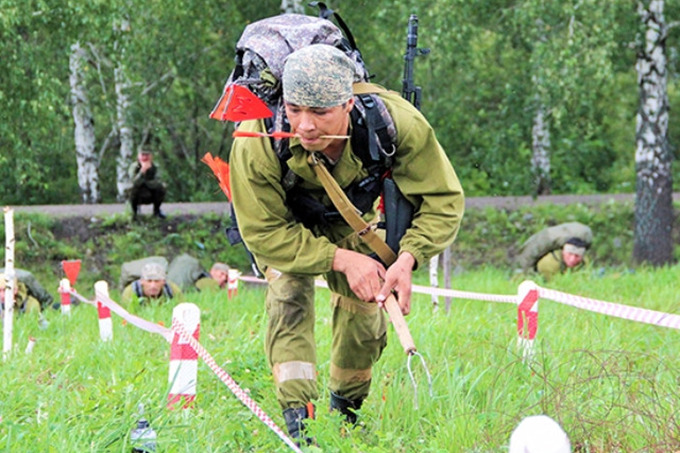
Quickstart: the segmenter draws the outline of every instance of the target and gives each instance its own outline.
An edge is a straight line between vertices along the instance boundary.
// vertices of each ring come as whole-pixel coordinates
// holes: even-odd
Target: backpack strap
[[[167,297],[169,298],[173,298],[174,295],[171,287],[167,281],[166,282],[164,285],[164,291]]]
[[[362,219],[357,210],[321,161],[315,153],[310,153],[308,161],[314,170],[316,174],[333,204],[345,220],[359,236],[380,258],[387,266],[391,265],[397,258],[395,253],[376,233],[370,225]]]
[[[139,278],[132,283],[132,287],[134,292],[137,296],[139,298],[144,297],[142,287]]]

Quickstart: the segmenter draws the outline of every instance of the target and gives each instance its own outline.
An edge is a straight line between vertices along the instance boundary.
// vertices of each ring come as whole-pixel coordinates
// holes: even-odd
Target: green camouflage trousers
[[[266,306],[268,317],[268,326],[266,338],[266,354],[273,374],[278,400],[283,409],[301,407],[318,398],[316,375],[317,356],[314,335],[315,314],[314,299],[314,281],[313,277],[282,273],[269,269],[266,273],[269,283],[266,298]],[[331,300],[333,310],[332,321],[332,341],[329,390],[351,400],[365,399],[369,392],[373,364],[377,362],[386,344],[386,318],[375,303],[369,303],[333,293]]]

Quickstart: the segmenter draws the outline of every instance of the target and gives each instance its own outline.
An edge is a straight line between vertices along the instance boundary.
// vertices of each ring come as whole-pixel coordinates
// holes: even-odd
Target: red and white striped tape
[[[113,333],[110,309],[102,301],[104,297],[108,298],[108,283],[105,281],[97,281],[94,286],[97,297],[97,308],[99,321],[100,337],[102,341],[109,341],[113,339]]]
[[[538,289],[540,297],[582,309],[610,316],[639,322],[669,328],[680,329],[680,315],[667,313],[636,307],[582,297],[545,288],[539,287]]]
[[[181,324],[173,319],[172,330],[133,315],[112,300],[106,295],[96,295],[100,301],[130,324],[150,333],[156,333],[163,336],[170,344],[175,334],[181,335],[201,358],[240,401],[249,409],[288,446],[297,453],[302,453],[299,448],[247,394],[238,385],[229,374],[218,366],[212,357],[199,342],[185,331]],[[79,300],[90,305],[96,305],[72,290],[71,294]]]
[[[197,363],[198,355],[185,339],[175,331],[171,345],[169,373],[169,382],[171,386],[167,400],[167,409],[174,409],[179,403],[183,409],[193,406],[196,397],[197,375]],[[193,303],[181,303],[173,308],[173,325],[178,324],[183,325],[186,331],[191,332],[191,337],[198,340],[200,333],[200,309]]]
[[[273,421],[247,394],[244,390],[240,388],[230,375],[218,366],[213,358],[197,340],[190,335],[178,321],[173,318],[173,322],[172,329],[181,335],[203,360],[220,379],[245,406],[249,409],[285,443],[295,452],[302,452],[299,448]]]

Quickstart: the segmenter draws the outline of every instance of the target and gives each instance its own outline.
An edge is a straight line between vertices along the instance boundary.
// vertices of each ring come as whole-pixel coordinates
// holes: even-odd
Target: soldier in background
[[[15,277],[14,280],[14,306],[16,311],[23,313],[40,313],[41,309],[40,302],[34,297],[30,295],[25,284],[21,282]],[[4,304],[6,284],[6,276],[4,273],[0,275],[0,302],[2,303],[2,307],[4,310]]]
[[[145,265],[142,269],[140,278],[134,281],[125,287],[121,297],[121,305],[126,306],[136,300],[141,306],[153,302],[162,303],[170,299],[182,299],[183,294],[179,286],[170,281],[166,280],[166,274],[165,269],[160,263],[150,262]]]
[[[133,220],[136,220],[140,204],[153,204],[153,210],[154,216],[161,218],[166,218],[165,214],[161,211],[160,207],[166,195],[166,188],[164,183],[160,180],[158,167],[153,161],[153,156],[151,150],[147,148],[142,148],[138,154],[137,161],[132,164],[129,169],[129,174],[132,186],[128,189],[128,198],[131,205]]]

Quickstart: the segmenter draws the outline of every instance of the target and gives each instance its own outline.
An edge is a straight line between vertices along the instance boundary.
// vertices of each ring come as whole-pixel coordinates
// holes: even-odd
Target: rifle
[[[406,51],[404,57],[404,76],[402,82],[402,97],[406,99],[414,105],[420,111],[421,90],[421,86],[415,86],[413,73],[415,57],[421,55],[426,55],[430,52],[429,48],[417,48],[418,30],[418,19],[415,14],[411,14],[408,21],[407,34],[407,42]]]
[[[386,238],[386,242],[391,249],[397,253],[399,249],[399,242],[406,231],[410,227],[414,212],[414,207],[403,195],[392,178],[388,177],[383,180],[383,186]],[[421,87],[415,85],[413,71],[416,56],[429,54],[430,48],[417,48],[418,28],[418,19],[415,14],[411,14],[408,21],[406,51],[404,55],[404,75],[402,83],[402,97],[407,100],[420,111]]]

